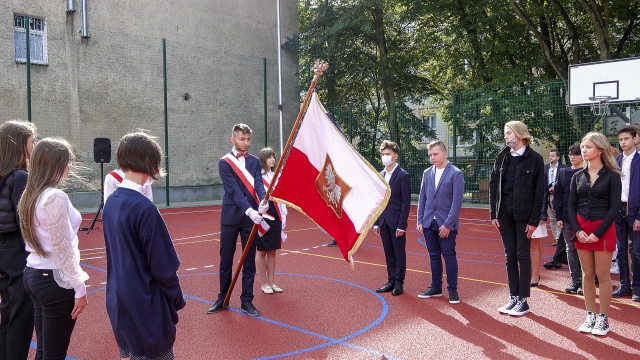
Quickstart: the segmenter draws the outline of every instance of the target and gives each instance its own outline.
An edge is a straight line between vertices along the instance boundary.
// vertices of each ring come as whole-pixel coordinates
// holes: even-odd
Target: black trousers
[[[55,281],[52,270],[33,269],[27,266],[24,271],[24,287],[31,296],[34,306],[34,317],[37,341],[36,360],[65,360],[72,332],[76,322],[71,316],[75,301],[74,296],[76,292],[72,289],[63,289]]]
[[[219,270],[220,284],[220,292],[218,295],[218,300],[224,300],[231,284],[233,267],[233,260],[236,249],[236,245],[238,234],[241,238],[242,248],[244,249],[253,226],[253,223],[249,217],[245,217],[241,223],[237,225],[221,225],[220,246],[220,266]],[[242,293],[240,297],[241,302],[253,301],[253,290],[254,280],[256,272],[255,257],[257,240],[254,238],[251,245],[242,267]]]
[[[406,271],[406,231],[401,237],[396,237],[396,228],[392,229],[385,223],[379,228],[385,255],[388,277],[388,283],[395,284],[403,285]]]
[[[0,234],[0,296],[2,300],[0,304],[0,360],[27,360],[34,327],[34,310],[31,298],[24,288],[23,279],[23,274],[28,254],[25,250],[23,241],[19,230],[8,233]]]
[[[530,285],[532,270],[530,249],[531,239],[527,237],[526,229],[527,221],[514,219],[512,198],[503,195],[503,200],[498,214],[499,228],[505,252],[506,262],[506,269],[509,288],[511,296],[518,296],[521,298],[528,298],[530,295]]]

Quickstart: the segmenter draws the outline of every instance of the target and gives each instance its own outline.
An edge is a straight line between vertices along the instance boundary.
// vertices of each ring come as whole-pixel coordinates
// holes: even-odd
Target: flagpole
[[[306,95],[286,144],[283,150],[275,170],[274,175],[265,194],[265,200],[268,201],[273,190],[273,187],[289,154],[292,142],[295,138],[301,124],[303,116],[306,110],[318,80],[326,70],[329,67],[327,63],[316,59],[314,66],[314,76]],[[229,288],[226,293],[223,305],[226,308],[229,304],[229,299],[237,281],[238,277],[257,231],[257,224],[254,224],[246,244],[243,251]]]

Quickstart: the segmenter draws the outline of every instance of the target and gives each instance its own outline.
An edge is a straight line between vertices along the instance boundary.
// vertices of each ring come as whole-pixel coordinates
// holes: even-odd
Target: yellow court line
[[[342,261],[345,261],[344,258],[340,258],[332,256],[310,253],[302,251],[281,249],[282,251],[323,258]],[[479,279],[464,277],[459,276],[458,279],[461,279],[480,283],[496,285],[501,286],[508,286],[508,284],[498,282]],[[583,296],[576,294],[571,294],[555,290],[545,290],[537,288],[532,290],[543,292],[551,294],[567,296],[578,297],[582,298]],[[374,263],[362,261],[354,260],[354,262],[359,264],[375,266],[382,267],[386,267],[386,264]],[[615,303],[621,305],[625,305],[633,307],[640,308],[640,306],[632,303],[621,302],[613,299],[611,299],[611,303]],[[413,269],[407,268],[406,270],[411,272],[427,274],[431,274],[431,272],[423,270]],[[443,277],[446,277],[446,274],[443,274]]]

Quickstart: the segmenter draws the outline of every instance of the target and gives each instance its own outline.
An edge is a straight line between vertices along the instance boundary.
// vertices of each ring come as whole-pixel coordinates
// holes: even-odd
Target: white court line
[[[214,265],[205,265],[204,268],[210,268],[216,266]]]
[[[86,260],[97,259],[101,259],[105,257],[103,256],[98,256],[100,257],[96,257],[84,258],[84,257],[80,259],[84,261]]]
[[[185,271],[190,271],[198,269],[196,268],[189,268],[185,269]]]

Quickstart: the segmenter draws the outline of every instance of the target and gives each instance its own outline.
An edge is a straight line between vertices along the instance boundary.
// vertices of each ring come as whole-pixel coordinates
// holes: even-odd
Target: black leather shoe
[[[226,308],[223,303],[223,300],[216,300],[212,307],[207,310],[207,314],[211,314],[216,313]]]
[[[403,293],[403,285],[399,284],[396,284],[392,292],[392,296],[395,296],[399,295]]]
[[[552,261],[546,262],[543,265],[544,268],[549,269],[558,269],[562,268],[562,264],[559,262],[554,260],[550,260]]]
[[[394,288],[394,284],[393,284],[389,282],[387,283],[381,287],[376,289],[376,292],[379,293],[392,291]]]
[[[252,302],[248,301],[241,304],[241,310],[251,316],[260,316],[260,312],[253,306]]]

